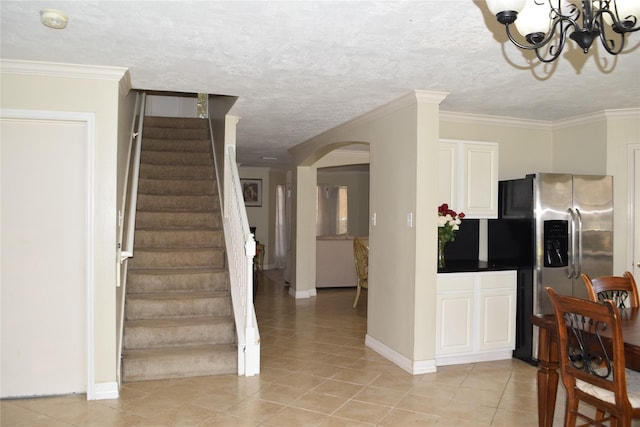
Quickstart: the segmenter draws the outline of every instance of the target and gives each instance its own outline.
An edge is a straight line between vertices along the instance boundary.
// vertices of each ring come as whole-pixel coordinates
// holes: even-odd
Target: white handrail
[[[226,245],[232,300],[238,340],[238,375],[252,376],[260,373],[260,337],[253,302],[253,259],[255,255],[256,247],[254,236],[250,232],[237,167],[234,147],[230,144],[225,151],[224,167],[225,191],[224,197],[226,208],[223,215],[224,232]]]
[[[133,256],[133,234],[135,227],[135,214],[137,203],[137,193],[142,132],[142,124],[144,117],[146,94],[140,95],[138,92],[133,113],[130,138],[122,196],[122,211],[118,211],[118,224],[119,228],[118,245],[118,260],[116,264],[116,286],[121,287],[119,295],[118,332],[118,340],[117,377],[120,384],[121,358],[123,347],[124,313],[127,282],[127,259]],[[130,186],[129,180],[130,173],[133,173],[133,181]],[[123,251],[124,238],[127,243],[127,251]],[[127,219],[126,236],[124,224],[125,214]],[[138,132],[134,131],[136,124],[138,118]],[[136,164],[131,164],[132,153]]]
[[[139,113],[138,128],[137,132],[133,134],[136,137],[133,152],[134,157],[132,166],[132,182],[129,188],[129,194],[130,206],[128,210],[127,226],[125,238],[123,242],[125,246],[121,252],[120,260],[121,264],[127,258],[133,257],[135,232],[135,222],[137,206],[137,202],[139,175],[141,151],[146,99],[146,93],[143,93],[141,104],[139,108]]]

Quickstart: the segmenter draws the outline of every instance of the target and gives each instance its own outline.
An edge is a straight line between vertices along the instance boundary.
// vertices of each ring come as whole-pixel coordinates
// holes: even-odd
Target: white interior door
[[[1,208],[1,279],[0,283],[1,325],[1,367],[0,389],[1,397],[11,397],[81,393],[87,391],[87,291],[88,205],[87,122],[67,120],[0,118]]]

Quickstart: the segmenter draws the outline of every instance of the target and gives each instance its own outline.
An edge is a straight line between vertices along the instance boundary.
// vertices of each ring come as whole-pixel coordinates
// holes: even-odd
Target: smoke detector
[[[58,10],[50,9],[42,9],[40,13],[41,22],[46,26],[55,29],[64,29],[67,25],[68,21],[68,17],[62,12]]]

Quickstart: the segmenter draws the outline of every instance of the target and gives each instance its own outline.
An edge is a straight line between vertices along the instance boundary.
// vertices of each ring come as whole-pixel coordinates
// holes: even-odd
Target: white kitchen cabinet
[[[501,271],[461,273],[445,273],[437,275],[436,344],[436,366],[508,359],[512,357],[512,351],[515,347],[516,291],[517,271]]]
[[[438,186],[440,203],[448,203],[450,208],[458,212],[464,212],[468,218],[497,218],[498,190],[498,143],[449,140],[441,140],[439,148],[439,179]]]

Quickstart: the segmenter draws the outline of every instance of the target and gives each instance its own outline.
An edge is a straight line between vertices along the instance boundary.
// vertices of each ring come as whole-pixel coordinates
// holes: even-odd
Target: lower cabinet
[[[437,282],[436,339],[436,366],[506,359],[512,358],[512,351],[515,347],[516,295],[517,274],[515,270],[503,271],[465,273],[450,273],[438,274]]]

